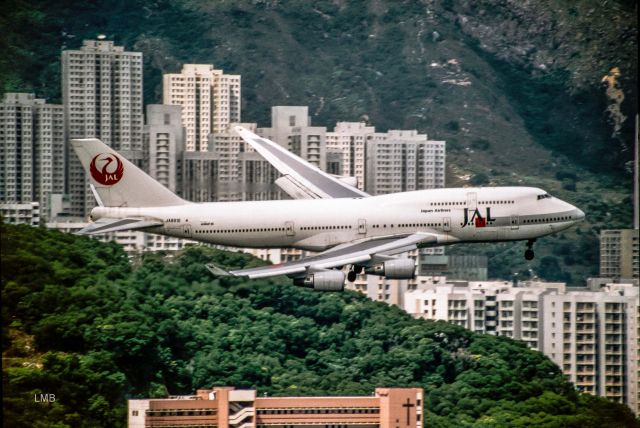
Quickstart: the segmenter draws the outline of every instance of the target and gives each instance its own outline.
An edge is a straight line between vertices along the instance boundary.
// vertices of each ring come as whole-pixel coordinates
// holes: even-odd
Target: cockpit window
[[[548,198],[552,198],[550,197],[552,196],[546,193],[545,194],[539,195],[537,195],[537,199],[539,200]]]

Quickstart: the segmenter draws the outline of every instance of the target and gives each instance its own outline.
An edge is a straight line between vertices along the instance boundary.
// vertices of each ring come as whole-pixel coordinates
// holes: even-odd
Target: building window
[[[139,412],[138,414],[138,410],[133,410],[132,412],[132,416],[138,416]]]
[[[289,126],[296,126],[296,117],[292,115],[293,116],[289,116]]]

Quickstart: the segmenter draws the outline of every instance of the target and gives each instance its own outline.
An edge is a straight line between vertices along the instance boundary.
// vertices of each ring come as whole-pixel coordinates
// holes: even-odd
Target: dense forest
[[[213,279],[204,267],[205,261],[236,268],[262,263],[246,254],[221,251],[199,246],[190,247],[174,257],[160,254],[145,254],[131,261],[118,245],[43,229],[1,224],[3,384],[3,427],[121,427],[126,425],[126,398],[192,393],[195,389],[221,385],[256,388],[271,395],[370,394],[376,386],[422,386],[425,390],[425,427],[502,427],[506,426],[587,427],[635,427],[638,423],[626,406],[576,392],[549,359],[508,338],[479,335],[447,323],[416,320],[395,307],[371,301],[355,292],[319,293],[291,286],[287,280],[247,281],[229,278]],[[55,403],[34,403],[34,394],[55,394]]]

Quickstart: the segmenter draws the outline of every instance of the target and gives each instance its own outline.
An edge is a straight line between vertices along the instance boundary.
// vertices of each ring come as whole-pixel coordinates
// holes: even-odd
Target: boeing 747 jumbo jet
[[[235,127],[240,136],[283,174],[276,182],[294,200],[194,203],[183,200],[97,139],[75,139],[72,144],[90,179],[91,186],[99,206],[93,209],[90,218],[94,222],[78,233],[90,235],[125,230],[138,230],[226,246],[262,248],[289,247],[321,252],[315,255],[287,263],[227,272],[213,265],[206,265],[214,274],[253,278],[288,275],[296,284],[324,291],[338,291],[344,288],[345,274],[340,268],[350,265],[347,278],[350,282],[361,272],[397,279],[411,279],[415,272],[415,260],[395,255],[419,248],[461,243],[527,240],[525,258],[530,261],[535,256],[532,247],[536,238],[566,229],[585,218],[581,210],[537,188],[525,187],[454,188],[427,190],[372,196],[353,187],[353,179],[337,177],[326,173],[271,141],[240,127]]]

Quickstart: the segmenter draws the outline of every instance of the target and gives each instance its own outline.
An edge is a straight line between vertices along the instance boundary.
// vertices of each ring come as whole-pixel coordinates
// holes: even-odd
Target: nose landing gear
[[[527,249],[525,250],[524,257],[527,260],[533,260],[535,256],[535,254],[532,248],[534,243],[535,243],[535,239],[531,239],[533,240],[528,240],[526,245]]]

